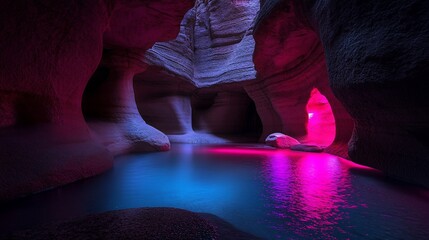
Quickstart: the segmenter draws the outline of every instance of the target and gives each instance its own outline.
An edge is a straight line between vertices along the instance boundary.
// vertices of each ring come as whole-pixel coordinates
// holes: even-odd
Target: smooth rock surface
[[[230,224],[211,214],[201,214],[175,208],[138,208],[136,209],[117,210],[98,214],[89,215],[80,219],[70,221],[46,226],[38,229],[33,229],[2,237],[0,239],[16,240],[21,239],[41,240],[48,239],[62,240],[73,239],[83,239],[87,240],[98,239],[128,239],[132,240],[143,239],[153,240],[170,239],[208,240],[223,239],[227,240],[231,239],[260,239],[238,230]]]
[[[101,60],[104,47],[114,48],[137,48],[144,51],[156,41],[175,37],[182,14],[186,11],[181,9],[191,7],[192,1],[145,1],[123,0],[114,1],[94,0],[89,1],[73,0],[62,2],[52,0],[42,1],[13,1],[7,0],[0,2],[0,146],[0,201],[13,199],[28,194],[41,191],[101,173],[111,166],[112,156],[102,144],[106,141],[95,134],[88,126],[82,113],[82,95],[91,76],[95,71]],[[106,135],[125,136],[127,147],[141,151],[146,148],[132,146],[137,142],[151,142],[163,140],[160,149],[165,149],[167,137],[158,131],[147,131],[141,127],[142,120],[138,121],[118,113],[116,117],[124,120]],[[154,22],[135,22],[135,15],[142,15],[141,8],[148,10],[143,18],[158,16],[155,22],[170,25],[170,29],[160,28],[166,32],[152,26]],[[105,96],[106,103],[111,96],[120,96],[130,84],[118,84],[120,89],[114,89]],[[128,37],[126,42],[119,38],[126,29],[119,27],[124,24],[133,28],[135,35]],[[156,132],[165,138],[150,138]],[[147,34],[148,27],[153,30],[153,34]],[[129,11],[125,14],[121,14],[125,7]],[[136,42],[142,45],[131,45]],[[134,102],[129,100],[125,105]]]
[[[265,138],[265,143],[270,146],[278,148],[289,148],[294,145],[300,144],[301,143],[297,140],[289,136],[285,135],[281,133],[273,133],[269,135],[268,135],[266,139]]]
[[[7,1],[0,2],[0,145],[0,201],[8,200],[56,186],[68,183],[100,173],[111,166],[112,157],[101,144],[96,141],[85,122],[81,109],[81,98],[86,84],[100,61],[103,43],[103,33],[108,26],[111,7],[104,1],[85,1],[77,0],[64,2],[52,1]]]

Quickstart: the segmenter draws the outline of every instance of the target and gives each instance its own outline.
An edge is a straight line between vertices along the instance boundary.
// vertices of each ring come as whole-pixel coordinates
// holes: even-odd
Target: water
[[[122,156],[116,159],[114,168],[102,175],[16,201],[0,208],[0,232],[4,233],[53,221],[66,220],[92,213],[118,209],[141,207],[176,207],[198,212],[212,213],[231,223],[242,230],[267,239],[335,239],[426,239],[429,234],[429,191],[424,189],[388,180],[376,171],[327,154],[303,153],[286,150],[274,150],[256,145],[203,146],[199,145],[182,144],[173,146],[172,150],[168,152]]]

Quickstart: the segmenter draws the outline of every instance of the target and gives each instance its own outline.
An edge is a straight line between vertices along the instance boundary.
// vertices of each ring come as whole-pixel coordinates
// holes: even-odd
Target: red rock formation
[[[1,104],[0,119],[0,199],[4,200],[70,182],[99,173],[110,167],[112,158],[102,146],[94,140],[84,120],[81,110],[81,99],[86,83],[97,66],[101,57],[103,34],[108,24],[110,10],[105,1],[68,1],[67,3],[55,1],[2,1],[0,8],[1,36],[0,57],[0,99]]]
[[[427,81],[429,73],[429,2],[424,0],[396,1],[383,0],[379,1],[316,1],[310,1],[306,7],[310,17],[315,22],[325,50],[331,85],[334,93],[343,104],[354,119],[356,124],[349,147],[349,154],[353,161],[382,170],[387,175],[413,183],[429,186],[429,101],[427,95],[429,88]]]
[[[175,17],[175,14],[183,14],[184,8],[191,6],[191,1],[157,1],[125,1],[118,2],[98,0],[85,1],[81,0],[64,1],[2,1],[0,19],[0,153],[0,200],[10,199],[70,182],[102,172],[112,165],[112,157],[96,139],[89,129],[82,114],[81,103],[83,92],[88,81],[100,62],[103,46],[103,35],[111,22],[110,29],[106,34],[105,40],[109,45],[124,48],[129,48],[119,36],[127,30],[116,31],[116,27],[131,24],[134,15],[128,14],[122,19],[115,18],[123,8],[141,10],[140,6],[150,9],[145,16],[158,16],[156,21],[165,20],[160,22],[172,27],[160,29],[169,32],[168,36],[153,28],[151,38],[140,37],[132,40],[139,43],[143,39],[147,39],[142,45],[136,46],[145,51],[155,40],[166,40],[166,36],[174,37],[178,30],[176,28],[181,17]],[[127,84],[128,72],[116,71],[108,84],[117,84],[124,92],[113,88],[110,93],[118,99],[129,93],[128,88],[133,84]],[[136,29],[146,26],[144,21],[133,24]],[[135,34],[147,33],[148,27]],[[147,24],[152,26],[153,20]],[[137,11],[136,15],[143,14]],[[125,101],[131,102],[128,97]]]
[[[323,48],[317,35],[312,28],[296,16],[293,6],[285,2],[277,5],[273,11],[259,23],[255,36],[256,45],[254,57],[255,65],[258,72],[257,80],[244,87],[255,103],[263,124],[263,132],[261,138],[265,139],[270,133],[281,132],[291,136],[305,138],[307,131],[307,123],[308,117],[306,108],[312,89],[317,88],[328,99],[334,115],[336,126],[336,136],[334,142],[326,151],[347,157],[346,144],[350,137],[353,124],[350,117],[340,103],[335,97],[329,87],[328,78]]]

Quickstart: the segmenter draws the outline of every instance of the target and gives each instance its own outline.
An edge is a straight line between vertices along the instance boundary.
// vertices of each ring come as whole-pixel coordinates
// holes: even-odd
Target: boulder
[[[0,239],[6,239],[10,240],[19,239],[29,239],[33,240],[52,239],[56,240],[79,239],[84,239],[88,240],[97,239],[127,239],[132,240],[145,239],[149,240],[168,239],[194,239],[253,240],[260,239],[252,235],[239,230],[223,220],[213,215],[209,214],[194,213],[189,211],[173,208],[139,208],[135,209],[131,209],[111,211],[103,213],[89,215],[82,218],[60,223],[53,224],[38,228],[19,232],[6,236],[0,236]]]
[[[270,146],[277,148],[290,148],[295,145],[299,144],[301,143],[297,140],[291,137],[281,133],[272,133],[265,139],[265,143]]]

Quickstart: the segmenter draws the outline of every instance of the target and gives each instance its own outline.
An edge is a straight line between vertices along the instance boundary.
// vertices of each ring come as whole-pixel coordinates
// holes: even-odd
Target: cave
[[[0,239],[426,239],[429,233],[429,83],[429,0],[392,1],[250,0],[3,0],[0,7]]]

